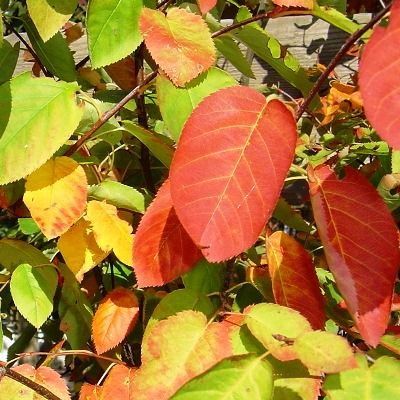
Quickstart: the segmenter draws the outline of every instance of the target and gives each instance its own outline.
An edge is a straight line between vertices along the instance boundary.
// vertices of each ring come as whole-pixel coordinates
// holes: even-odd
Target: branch
[[[112,117],[123,108],[123,106],[127,103],[139,93],[141,89],[151,82],[157,75],[158,71],[153,71],[145,77],[142,83],[137,86],[130,92],[118,103],[112,108],[101,116],[92,127],[92,128],[83,135],[66,151],[65,155],[70,156],[74,153],[102,126]]]
[[[31,389],[41,396],[48,400],[62,400],[45,387],[35,382],[14,370],[8,367],[1,363],[0,370],[0,379],[6,376]]]
[[[352,34],[346,41],[328,65],[325,70],[320,76],[307,96],[304,101],[299,108],[297,113],[296,120],[298,121],[306,110],[315,96],[319,91],[322,85],[347,52],[353,45],[356,41],[360,39],[366,31],[367,31],[371,28],[384,17],[391,7],[391,3],[376,14],[367,24],[357,31]]]

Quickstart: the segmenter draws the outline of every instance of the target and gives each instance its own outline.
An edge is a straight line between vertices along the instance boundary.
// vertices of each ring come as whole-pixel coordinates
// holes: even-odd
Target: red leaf
[[[267,102],[264,96],[252,89],[238,86],[223,89],[207,97],[193,112],[186,123],[171,165],[171,194],[175,210],[181,223],[209,261],[221,261],[232,257],[249,248],[257,239],[273,211],[293,157],[297,137],[295,121],[291,113],[282,102],[275,100]]]
[[[320,289],[316,273],[310,256],[300,244],[293,238],[283,232],[274,232],[267,240],[268,265],[272,281],[272,286],[275,299],[278,304],[295,309],[308,319],[314,329],[323,329],[325,324],[324,301]]]
[[[131,332],[135,325],[139,314],[139,310],[138,299],[132,291],[122,287],[117,287],[106,296],[101,302],[93,318],[92,326],[94,343],[98,354],[103,353],[118,345]]]
[[[198,260],[202,257],[201,253],[188,235],[179,221],[173,208],[170,193],[170,184],[168,179],[159,190],[157,195],[142,219],[135,236],[134,251],[134,267],[137,280],[139,287],[154,286],[162,285],[176,278],[182,274],[190,270]]]
[[[79,400],[100,400],[101,398],[102,391],[103,387],[102,386],[94,385],[84,382],[82,386],[79,395]]]
[[[346,177],[340,181],[327,165],[309,171],[311,201],[315,219],[329,266],[351,314],[362,336],[367,343],[373,346],[377,345],[386,328],[390,311],[393,287],[399,262],[399,254],[397,228],[385,204],[374,188],[361,173],[350,167],[345,168]]]
[[[217,0],[197,0],[197,3],[202,14],[205,14],[217,5]]]
[[[307,9],[313,9],[313,1],[311,0],[272,0],[272,2],[276,5],[283,7],[299,7]]]
[[[143,35],[147,47],[153,58],[176,86],[181,86],[193,79],[206,70],[215,62],[215,48],[208,27],[204,21],[200,16],[175,7],[168,9],[166,17],[161,11],[143,8],[140,19],[140,29]]]
[[[391,13],[389,26],[385,28],[377,26],[374,31],[363,52],[360,64],[359,73],[359,80],[361,93],[364,104],[365,113],[372,126],[382,138],[388,142],[390,146],[400,150],[400,104],[398,100],[400,95],[399,74],[400,76],[400,47],[398,44],[400,41],[400,1],[395,0],[391,8]]]
[[[132,368],[128,368],[122,365],[114,366],[104,382],[102,392],[102,399],[107,400],[117,400],[121,399],[126,400],[134,399],[133,391],[132,387],[133,381],[133,377],[137,369]]]

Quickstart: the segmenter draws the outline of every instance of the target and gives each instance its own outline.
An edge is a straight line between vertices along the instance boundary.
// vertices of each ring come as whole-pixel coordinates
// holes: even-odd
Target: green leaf
[[[391,155],[391,163],[392,173],[395,174],[400,173],[400,150],[392,150]]]
[[[233,355],[243,355],[247,354],[252,353],[259,355],[263,354],[265,352],[265,348],[252,334],[246,325],[241,325],[232,330],[231,335],[231,339],[233,351]],[[227,320],[226,323],[230,323]]]
[[[25,318],[34,326],[38,328],[47,320],[53,309],[53,299],[57,285],[57,274],[53,265],[36,266],[34,267],[28,264],[20,264],[14,271],[11,277],[10,288],[12,297],[17,308],[21,315]]]
[[[194,378],[179,389],[171,399],[176,400],[201,400],[205,399],[214,400],[233,400],[240,399],[265,400],[272,399],[273,389],[273,378],[271,365],[265,358],[250,354],[248,355],[231,357],[220,362],[201,375]]]
[[[142,40],[139,28],[139,18],[143,5],[141,0],[90,0],[87,14],[87,26],[88,34],[89,52],[93,68],[97,68],[114,63],[125,57],[131,53],[138,47]]]
[[[86,343],[90,339],[92,319],[93,315],[89,301],[82,291],[73,274],[65,264],[60,263],[58,266],[64,279],[58,310],[60,317],[60,330],[64,332],[72,349],[81,349]]]
[[[231,75],[226,72],[214,67],[212,68],[181,88],[177,87],[168,79],[160,74],[157,78],[157,96],[161,113],[164,121],[167,126],[172,138],[176,141],[178,141],[182,128],[195,107],[206,97],[220,89],[238,84]]]
[[[174,150],[167,142],[167,138],[156,134],[129,121],[123,121],[123,128],[129,133],[134,136],[147,147],[152,154],[163,164],[168,168],[169,168],[173,156]]]
[[[27,0],[27,5],[29,13],[43,41],[46,41],[52,37],[69,19],[77,6],[77,0]]]
[[[3,40],[0,46],[0,84],[5,82],[12,78],[18,59],[20,47],[20,42],[18,42],[12,46],[7,40]]]
[[[43,41],[34,25],[30,19],[24,17],[23,22],[24,26],[27,33],[33,49],[40,59],[45,68],[54,75],[66,82],[74,82],[77,78],[74,61],[71,50],[69,48],[65,38],[59,32],[46,42]]]
[[[246,58],[236,42],[230,37],[226,36],[221,36],[214,39],[214,42],[217,49],[234,67],[244,75],[250,78],[255,79],[251,66],[249,62]]]
[[[14,239],[2,239],[0,242],[0,264],[9,271],[12,272],[21,264],[29,264],[35,266],[49,263],[49,259],[39,250],[33,246],[23,241]]]
[[[0,184],[8,183],[25,177],[47,161],[67,140],[79,123],[82,113],[82,109],[77,103],[75,93],[79,88],[76,83],[57,82],[49,78],[33,78],[29,73],[25,73],[0,86]]]
[[[293,348],[292,341],[303,333],[312,331],[311,327],[307,319],[295,310],[275,304],[267,303],[261,303],[253,306],[245,317],[245,321],[252,334],[270,351],[273,356],[282,361],[292,360],[297,358],[297,354]]]
[[[36,233],[40,232],[40,229],[36,223],[32,218],[19,218],[18,221],[19,226],[22,233],[26,235],[36,234]]]
[[[358,357],[358,368],[336,374],[329,375],[325,381],[324,388],[328,395],[328,400],[357,400],[361,399],[370,400],[383,400],[396,399],[400,398],[400,387],[397,383],[400,379],[400,361],[391,357],[383,356],[375,361],[375,363],[369,368],[365,358]]]
[[[309,225],[302,217],[301,214],[293,210],[289,203],[283,198],[280,198],[273,213],[273,217],[277,219],[286,225],[299,231],[305,232],[309,232],[311,227]]]
[[[2,320],[1,313],[0,316],[0,352],[4,351],[3,350],[3,335]],[[1,308],[1,297],[0,299],[0,310]]]
[[[342,371],[356,367],[356,364],[352,350],[350,346],[345,339],[334,334],[320,331],[315,331],[313,332],[306,332],[295,339],[294,345],[294,349],[302,363],[312,370],[327,373],[333,373]]]
[[[88,196],[100,201],[105,200],[116,207],[134,211],[143,214],[150,199],[139,191],[131,187],[118,182],[106,180],[97,185],[89,187]]]
[[[199,293],[209,294],[211,293],[220,292],[223,288],[224,281],[225,277],[225,271],[226,265],[223,263],[210,263],[206,260],[202,259],[187,273],[182,276],[183,283],[187,289],[190,289]]]

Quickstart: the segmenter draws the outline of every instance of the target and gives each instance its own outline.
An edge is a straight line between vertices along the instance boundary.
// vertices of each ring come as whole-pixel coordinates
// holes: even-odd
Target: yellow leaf
[[[102,250],[107,251],[112,249],[119,260],[128,265],[132,266],[132,255],[133,241],[132,228],[130,224],[119,217],[115,206],[103,202],[95,201],[89,201],[87,208],[87,219],[91,222],[94,235],[97,243]]]
[[[84,211],[86,205],[87,195],[87,181],[85,173],[83,169],[77,162],[70,158],[66,157],[58,157],[48,161],[38,169],[28,176],[26,184],[26,191],[23,199],[33,218],[45,236],[49,239],[59,236],[65,232],[80,218]]]
[[[57,245],[68,267],[75,275],[78,281],[83,280],[83,275],[106,258],[110,251],[104,251],[98,246],[91,228],[90,224],[91,223],[84,218],[82,218],[66,232],[60,238]]]

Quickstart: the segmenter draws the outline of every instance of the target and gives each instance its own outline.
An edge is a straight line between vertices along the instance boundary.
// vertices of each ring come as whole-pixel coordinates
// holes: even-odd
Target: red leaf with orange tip
[[[79,400],[101,400],[102,388],[103,390],[102,386],[94,385],[85,382],[82,386],[79,395]]]
[[[130,400],[135,398],[132,387],[133,383],[133,377],[136,369],[126,367],[122,365],[115,365],[109,374],[104,382],[102,390],[102,399],[106,400],[111,399],[117,400],[122,399]]]
[[[217,0],[197,0],[197,3],[202,14],[205,14],[217,5]]]
[[[215,48],[207,25],[200,16],[175,7],[168,9],[166,16],[160,11],[143,8],[140,18],[140,29],[143,35],[146,46],[154,59],[161,68],[176,86],[182,86],[196,77],[213,65],[216,59]]]
[[[104,353],[122,342],[135,326],[139,313],[139,308],[138,299],[132,291],[122,287],[117,287],[106,296],[101,302],[93,318],[92,328],[93,330],[93,338],[95,345],[98,354]]]
[[[371,124],[380,136],[390,144],[393,148],[400,149],[400,104],[398,100],[400,95],[399,77],[400,73],[400,47],[398,44],[400,41],[400,0],[395,0],[391,8],[391,13],[389,26],[385,28],[379,26],[375,27],[373,33],[362,54],[359,71],[359,81],[361,93],[364,104],[365,113]]]
[[[275,299],[278,304],[295,309],[308,319],[314,329],[323,329],[325,324],[324,302],[322,294],[320,290],[316,273],[310,256],[304,248],[293,238],[283,232],[276,232],[267,238],[267,244],[268,264],[272,282],[272,286]]]
[[[170,184],[168,179],[159,190],[156,197],[146,212],[135,235],[134,253],[133,256],[135,273],[139,287],[154,286],[162,285],[178,277],[182,274],[190,270],[194,265],[203,256],[186,232],[179,221],[173,208],[170,193]]]
[[[373,346],[377,345],[386,328],[390,311],[393,288],[400,259],[396,226],[385,204],[374,188],[361,173],[350,167],[345,168],[345,176],[341,181],[328,166],[322,166],[314,170],[309,169],[310,191],[313,212],[328,263],[349,310],[362,336],[367,343]]]
[[[297,138],[295,121],[292,114],[283,103],[275,99],[268,101],[264,96],[252,89],[240,86],[223,89],[207,97],[193,112],[186,123],[172,162],[170,175],[172,201],[179,219],[184,227],[208,260],[212,262],[226,260],[248,249],[257,239],[274,209],[293,157]]]

